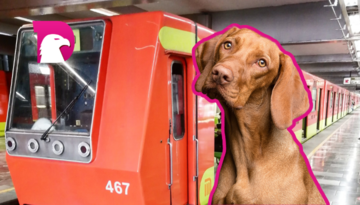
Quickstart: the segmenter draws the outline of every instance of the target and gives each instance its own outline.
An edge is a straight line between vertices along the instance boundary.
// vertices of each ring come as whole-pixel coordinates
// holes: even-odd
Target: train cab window
[[[313,86],[311,93],[312,97],[312,101],[313,105],[312,111],[315,111],[316,109],[317,95],[317,90],[316,86]]]
[[[91,129],[93,112],[94,111],[95,99],[102,46],[103,42],[104,22],[89,22],[85,23],[69,24],[73,30],[75,38],[74,51],[70,58],[64,62],[58,63],[37,63],[37,35],[31,27],[27,28],[22,28],[20,31],[17,50],[17,63],[15,67],[15,75],[13,95],[11,96],[9,130],[25,130],[33,132],[43,132],[58,118],[57,122],[54,125],[52,132],[62,132],[89,135]]]
[[[184,107],[184,69],[182,63],[175,61],[172,64],[172,107],[173,129],[173,133],[174,139],[178,140],[184,137],[185,130]]]

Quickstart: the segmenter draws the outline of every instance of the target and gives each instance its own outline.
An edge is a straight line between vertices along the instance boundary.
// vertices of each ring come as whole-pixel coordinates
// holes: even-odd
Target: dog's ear
[[[291,126],[293,120],[306,112],[309,108],[309,103],[308,94],[305,89],[297,69],[293,63],[292,59],[288,56],[284,54],[280,54],[280,66],[279,71],[278,78],[273,89],[271,99],[271,115],[274,123],[277,128],[282,129],[286,129]]]
[[[215,53],[215,47],[218,41],[221,37],[221,35],[219,35],[199,45],[196,50],[196,60],[198,68],[200,72],[200,76],[195,85],[195,87],[196,91],[201,92],[203,86],[207,77],[211,71],[213,64]]]
[[[216,52],[218,48],[221,43],[221,39],[222,39],[232,33],[239,28],[233,27],[223,34],[218,35],[211,39],[201,44],[197,47],[195,55],[196,55],[196,62],[199,69],[201,75],[200,76],[195,85],[195,87],[196,91],[201,92],[203,86],[205,82],[208,75],[209,75],[216,60]]]

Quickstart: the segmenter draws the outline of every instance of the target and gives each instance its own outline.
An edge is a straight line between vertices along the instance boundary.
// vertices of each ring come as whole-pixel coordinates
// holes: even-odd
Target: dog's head
[[[272,86],[271,103],[271,113],[274,124],[280,129],[285,129],[292,125],[292,120],[298,117],[307,111],[309,107],[309,101],[305,90],[298,72],[292,61],[292,59],[281,51],[275,43],[251,30],[233,27],[224,33],[213,38],[199,45],[196,50],[196,59],[198,67],[201,73],[196,83],[195,88],[198,92],[202,92],[212,99],[216,98],[223,101],[233,109],[240,109],[245,106],[249,98],[255,91]]]

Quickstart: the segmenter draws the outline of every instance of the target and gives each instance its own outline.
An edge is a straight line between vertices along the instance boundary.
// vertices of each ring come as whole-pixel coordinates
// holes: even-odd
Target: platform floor
[[[356,110],[340,120],[329,128],[326,132],[333,131],[329,134],[327,133],[326,139],[317,146],[314,151],[308,154],[309,161],[312,167],[313,171],[328,199],[331,203],[331,205],[347,205],[360,204],[360,139],[360,110]],[[319,139],[324,137],[319,135],[320,136],[315,136],[313,142],[310,140],[303,145],[304,151],[307,150],[320,142]]]
[[[17,204],[15,189],[14,189],[10,174],[6,161],[5,156],[6,153],[5,148],[5,141],[4,137],[0,137],[0,204],[4,205],[6,204],[8,205]]]

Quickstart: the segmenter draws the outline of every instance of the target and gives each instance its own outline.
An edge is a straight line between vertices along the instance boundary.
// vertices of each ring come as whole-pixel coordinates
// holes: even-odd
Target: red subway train
[[[309,89],[311,93],[313,106],[312,111],[307,117],[303,118],[302,122],[299,120],[293,130],[297,138],[301,143],[306,141],[335,122],[340,119],[359,106],[359,95],[346,89],[332,83],[328,81],[303,71],[303,74],[306,80]]]

